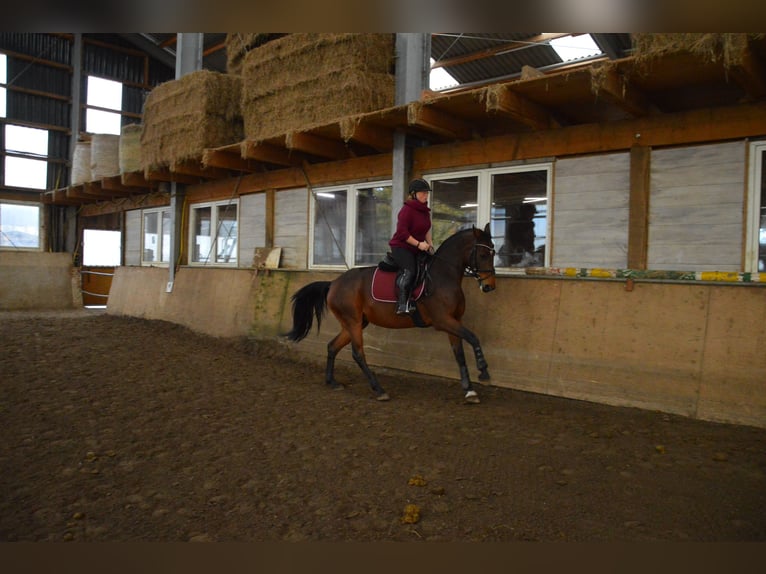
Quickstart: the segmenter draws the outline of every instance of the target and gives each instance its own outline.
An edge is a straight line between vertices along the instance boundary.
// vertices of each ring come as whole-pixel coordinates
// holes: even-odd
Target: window
[[[7,74],[7,56],[4,54],[0,54],[0,117],[6,117],[7,113],[6,108],[6,94]]]
[[[549,265],[546,250],[548,231],[547,209],[551,185],[551,165],[537,165],[461,172],[427,177],[433,189],[429,199],[432,219],[432,234],[436,248],[448,237],[458,231],[475,225],[482,228],[489,221],[497,252],[496,267],[507,269]],[[322,188],[314,191],[311,203],[309,257],[311,267],[346,267],[377,264],[385,255],[392,230],[392,185],[387,182]]]
[[[4,182],[5,186],[39,189],[47,189],[47,161],[39,158],[46,158],[48,153],[48,130],[24,127],[6,123],[4,136],[6,154],[4,158]]]
[[[143,214],[142,243],[142,254],[141,261],[142,265],[151,265],[160,263],[165,264],[170,262],[171,218],[171,213],[168,208],[159,209],[145,210]]]
[[[391,201],[392,191],[390,182],[381,182],[320,189],[314,192],[311,204],[311,228],[310,259],[312,267],[331,266],[349,267],[354,266],[375,265],[385,256],[392,229]]]
[[[190,228],[191,264],[200,264],[229,265],[236,266],[237,262],[238,240],[238,203],[233,201],[194,205],[191,209]]]
[[[122,108],[122,83],[92,76],[89,76],[87,84],[86,131],[91,133],[120,135],[121,129],[121,114],[107,110],[115,110],[119,112]]]
[[[0,206],[0,248],[21,249],[40,249],[40,208],[36,205],[2,202]]]
[[[497,252],[496,267],[539,267],[546,266],[545,256],[547,237],[548,170],[524,170],[491,174],[491,230]]]
[[[84,229],[83,234],[83,258],[82,263],[86,266],[119,266],[121,262],[121,232],[119,231]]]
[[[766,142],[755,142],[750,144],[749,206],[749,219],[748,226],[746,266],[745,271],[752,272],[766,273]]]
[[[550,165],[537,165],[432,176],[431,183],[433,191],[430,203],[432,210],[433,236],[436,247],[455,232],[475,225],[482,228],[488,220],[497,253],[495,264],[497,268],[511,268],[547,266],[546,248],[548,232],[547,208],[550,194]]]

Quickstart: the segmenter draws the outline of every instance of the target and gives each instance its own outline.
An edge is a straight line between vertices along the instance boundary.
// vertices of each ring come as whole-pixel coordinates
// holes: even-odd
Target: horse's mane
[[[474,230],[478,230],[481,234],[483,239],[487,241],[491,241],[491,237],[487,237],[487,234],[481,229],[474,226],[474,227],[467,228],[459,230],[444,240],[444,241],[437,250],[437,252],[443,249],[447,249],[451,248],[452,244],[457,242],[467,235],[473,235]]]

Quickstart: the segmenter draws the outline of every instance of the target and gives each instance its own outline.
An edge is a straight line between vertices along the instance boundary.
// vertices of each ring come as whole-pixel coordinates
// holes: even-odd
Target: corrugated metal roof
[[[530,33],[445,33],[432,35],[432,58],[462,85],[474,85],[501,79],[508,79],[521,74],[523,66],[529,66],[538,70],[549,70],[565,63],[547,41],[556,34]],[[631,48],[630,34],[593,34],[593,38],[606,57],[615,58],[624,57]]]

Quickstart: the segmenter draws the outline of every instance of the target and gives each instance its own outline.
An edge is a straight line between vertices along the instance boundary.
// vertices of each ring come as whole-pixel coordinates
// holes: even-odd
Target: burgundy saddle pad
[[[376,267],[373,275],[371,293],[374,300],[384,302],[396,302],[397,299],[396,294],[397,289],[395,283],[398,272],[393,272],[383,271]],[[424,283],[422,282],[414,288],[411,295],[410,300],[418,300],[424,291]]]

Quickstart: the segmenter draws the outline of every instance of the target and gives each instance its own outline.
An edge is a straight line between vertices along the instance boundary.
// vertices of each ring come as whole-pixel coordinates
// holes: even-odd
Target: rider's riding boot
[[[409,300],[412,288],[412,284],[413,275],[411,271],[405,269],[401,271],[396,280],[396,285],[398,288],[398,297],[396,310],[396,314],[401,315],[410,313],[411,309],[409,305]]]

